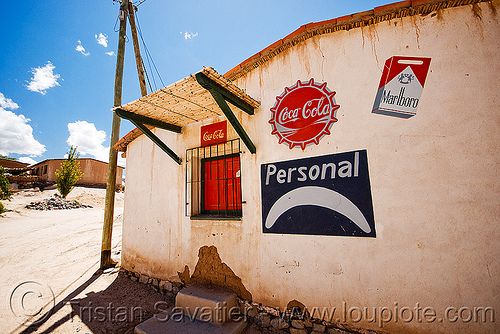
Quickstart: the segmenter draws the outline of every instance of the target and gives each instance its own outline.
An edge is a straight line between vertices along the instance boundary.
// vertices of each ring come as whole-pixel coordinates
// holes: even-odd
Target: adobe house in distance
[[[451,1],[417,0],[403,1],[335,19],[307,24],[246,60],[222,76],[208,67],[160,90],[116,109],[117,114],[139,126],[114,146],[127,154],[127,177],[123,227],[122,266],[127,270],[166,281],[180,275],[185,282],[202,282],[225,286],[241,297],[284,310],[294,299],[309,309],[338,309],[338,322],[396,333],[498,333],[500,259],[498,218],[500,214],[500,97],[497,90],[500,70],[500,1]],[[221,272],[204,266],[219,259],[230,269]]]
[[[78,161],[83,174],[82,178],[76,184],[80,185],[106,188],[108,167],[108,163],[90,158],[79,158]],[[56,181],[55,171],[60,168],[61,165],[64,161],[64,159],[48,159],[34,165],[29,168],[34,172],[31,174],[38,176],[42,182],[51,183],[55,183]],[[116,182],[116,186],[119,187],[122,185],[122,176],[124,167],[117,167]]]

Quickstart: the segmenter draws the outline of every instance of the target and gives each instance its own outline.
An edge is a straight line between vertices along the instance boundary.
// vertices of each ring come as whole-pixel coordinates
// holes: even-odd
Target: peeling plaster
[[[181,277],[190,284],[212,285],[228,289],[236,293],[240,298],[252,301],[252,294],[246,289],[242,282],[241,278],[237,276],[227,264],[223,263],[219,255],[216,247],[212,245],[213,246],[204,246],[199,249],[198,262],[192,275],[189,280],[189,269],[186,265],[183,273],[179,273],[179,277]]]

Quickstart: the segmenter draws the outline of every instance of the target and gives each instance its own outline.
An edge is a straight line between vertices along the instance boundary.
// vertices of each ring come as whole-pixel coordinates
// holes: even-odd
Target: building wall
[[[105,186],[107,182],[108,163],[107,163],[92,159],[79,159],[80,167],[83,173],[82,178],[76,183],[79,185],[86,185]],[[65,159],[51,159],[40,163],[35,166],[36,174],[42,177],[43,181],[56,182],[56,178],[55,174],[56,170],[60,169],[62,163]],[[117,186],[121,186],[123,169],[122,167],[117,167],[116,184]],[[43,172],[46,165],[47,166],[46,173]]]
[[[498,153],[500,134],[500,99],[498,94],[500,25],[497,11],[499,1],[438,11],[430,15],[395,19],[370,26],[313,37],[283,52],[234,83],[262,103],[253,117],[242,113],[237,116],[257,148],[257,154],[241,154],[243,214],[242,221],[197,221],[185,216],[185,164],[179,166],[143,135],[131,143],[127,150],[127,191],[125,195],[122,265],[127,269],[165,280],[188,267],[192,274],[198,259],[198,250],[205,245],[215,245],[221,258],[241,279],[255,301],[284,308],[290,300],[298,300],[309,308],[322,307],[353,310],[346,320],[358,326],[379,329],[380,313],[387,318],[389,310],[403,315],[398,320],[394,317],[382,327],[389,332],[408,333],[423,332],[430,333],[499,332],[500,328],[495,322],[467,321],[468,311],[478,307],[492,307],[500,313],[499,277],[500,157]],[[262,234],[260,178],[260,164],[348,151],[367,149],[377,237],[373,238]],[[330,135],[303,150],[279,144],[268,123],[276,97],[297,81],[311,79],[328,83],[340,107]],[[431,57],[432,61],[416,117],[404,119],[370,113],[385,60],[394,55]],[[185,126],[179,135],[156,129],[155,133],[185,161],[185,150],[200,145],[200,126],[218,120]],[[421,314],[426,306],[437,312],[433,322]],[[357,322],[358,310],[368,307],[368,316]],[[464,320],[451,321],[460,308]],[[229,138],[237,138],[235,132],[229,129]],[[372,322],[374,308],[378,314],[377,320]],[[451,320],[443,319],[447,309]],[[408,322],[410,308],[414,319]]]

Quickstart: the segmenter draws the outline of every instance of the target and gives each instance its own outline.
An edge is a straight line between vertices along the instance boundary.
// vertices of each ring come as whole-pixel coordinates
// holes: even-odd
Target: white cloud
[[[108,44],[108,39],[107,41],[108,36],[106,34],[100,33],[97,35],[96,33],[95,37],[98,44],[103,46],[103,47],[107,48]]]
[[[37,163],[35,160],[29,157],[21,157],[17,160],[23,163],[27,163],[31,165],[33,165]]]
[[[68,129],[70,134],[66,142],[70,145],[77,146],[78,152],[82,155],[91,155],[96,159],[101,161],[108,162],[109,160],[109,146],[105,147],[103,144],[106,139],[106,132],[102,130],[97,130],[94,123],[90,123],[86,121],[76,121],[72,123],[68,123]],[[119,157],[118,164],[121,166],[125,166],[124,159]]]
[[[0,91],[0,107],[3,108],[7,109],[14,110],[18,109],[20,107],[16,104],[18,103],[13,102],[13,100],[9,98],[6,98]]]
[[[192,33],[185,31],[184,34],[181,30],[180,34],[184,36],[185,40],[190,40],[196,37],[197,35],[198,37],[198,35],[197,31],[196,33]]]
[[[33,76],[27,86],[26,86],[28,90],[40,93],[45,96],[46,90],[59,85],[57,81],[61,75],[53,73],[55,67],[49,60],[46,65],[42,67],[32,68],[31,71]]]
[[[105,54],[111,56],[115,56],[115,55],[114,51],[109,51],[111,52],[105,52]]]
[[[11,111],[4,109],[6,108],[15,110],[20,107],[9,98],[5,98],[1,92],[0,94],[0,119],[2,120],[0,123],[0,155],[9,155],[10,153],[23,154],[34,156],[38,156],[46,151],[45,147],[33,137],[33,128],[27,123],[31,120],[22,115],[17,115]]]
[[[77,51],[81,53],[85,56],[89,56],[90,54],[90,52],[86,52],[85,48],[82,45],[80,40],[78,40],[78,44],[75,49]]]

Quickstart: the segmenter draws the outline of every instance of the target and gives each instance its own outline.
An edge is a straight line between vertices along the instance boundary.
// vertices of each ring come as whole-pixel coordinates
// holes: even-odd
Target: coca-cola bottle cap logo
[[[315,83],[313,77],[307,82],[298,81],[295,85],[286,88],[281,95],[276,97],[276,102],[271,111],[272,115],[269,122],[272,127],[272,133],[278,137],[279,143],[288,143],[290,150],[295,146],[299,146],[304,150],[306,146],[312,143],[319,144],[319,140],[325,135],[329,135],[332,124],[337,121],[336,113],[340,105],[335,104],[334,97],[336,93],[329,90],[326,82],[321,84]]]

